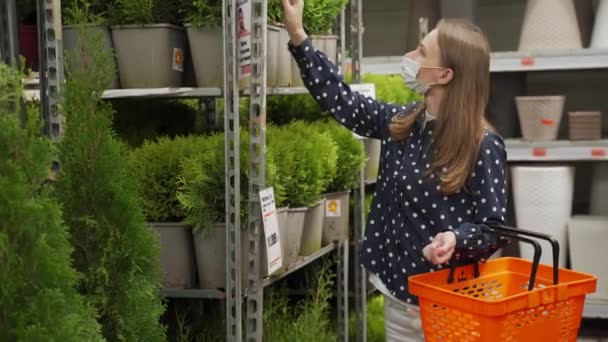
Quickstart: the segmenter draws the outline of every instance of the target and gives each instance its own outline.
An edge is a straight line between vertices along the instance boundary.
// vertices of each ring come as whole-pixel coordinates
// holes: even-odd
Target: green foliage
[[[203,231],[218,222],[225,222],[225,168],[224,133],[218,133],[205,138],[204,147],[199,148],[199,152],[183,160],[181,171],[178,178],[178,188],[177,198],[187,214],[184,222],[196,231]],[[247,207],[248,181],[249,138],[247,130],[240,130],[240,166],[241,214],[244,220]],[[266,156],[266,184],[274,188],[276,202],[284,201],[285,191],[278,179],[277,168],[273,154],[269,152]]]
[[[76,52],[90,57],[82,70],[74,70],[64,85],[62,108],[66,116],[66,130],[60,145],[60,157],[62,169],[57,185],[57,195],[64,208],[64,218],[70,228],[74,247],[73,257],[76,268],[84,274],[79,283],[79,290],[85,295],[87,302],[97,310],[104,337],[112,341],[164,341],[166,329],[158,323],[164,308],[158,294],[160,281],[159,258],[159,243],[153,230],[146,226],[137,194],[136,180],[130,174],[127,147],[117,140],[111,127],[112,109],[109,104],[101,100],[100,96],[112,78],[110,58],[100,47],[102,43],[100,35],[81,40]],[[85,37],[88,32],[80,32]]]
[[[205,149],[204,138],[195,136],[185,137],[180,137],[173,138],[163,137],[153,141],[146,141],[143,146],[133,151],[130,158],[133,175],[138,181],[139,190],[142,200],[142,208],[146,219],[150,222],[180,222],[187,216],[176,196],[178,187],[177,183],[182,161],[198,152]]]
[[[327,117],[323,112],[320,107],[311,95],[306,94],[304,95],[282,96],[269,96],[267,100],[267,109],[268,121],[272,122],[278,125],[283,125],[295,120],[314,121]]]
[[[113,125],[119,138],[126,142],[131,146],[136,147],[142,145],[145,140],[152,140],[160,136],[177,137],[197,133],[201,133],[209,129],[204,122],[204,116],[197,112],[197,100],[176,100],[154,99],[142,100],[122,99],[113,101],[112,102],[115,112],[113,121]]]
[[[313,205],[327,188],[336,175],[337,145],[328,134],[319,132],[306,123],[299,121],[295,121],[288,125],[279,127],[270,126],[268,130],[268,144],[269,152],[277,161],[277,182],[283,185],[287,196],[284,201],[277,200],[277,206],[303,207]]]
[[[330,33],[342,9],[348,2],[348,0],[306,0],[304,3],[304,13],[303,15],[304,27],[307,33],[311,35],[324,35]]]
[[[330,316],[330,301],[332,297],[335,275],[332,271],[333,262],[325,261],[317,272],[316,284],[312,286],[313,290],[309,294],[302,302],[292,305],[284,292],[271,291],[265,303],[264,318],[264,340],[276,342],[311,341],[328,342],[337,341],[337,335]]]
[[[91,24],[97,25],[105,23],[106,8],[105,8],[97,2],[92,2],[89,0],[64,0],[62,3],[63,10],[62,15],[64,22],[68,25]]]
[[[183,5],[179,11],[180,14],[183,18],[183,22],[191,24],[195,27],[217,27],[222,25],[222,7],[223,5],[222,0],[183,0]]]
[[[386,341],[385,334],[384,309],[384,296],[381,294],[374,294],[368,299],[366,307],[367,327],[367,340],[370,342],[382,342]],[[351,314],[349,325],[350,340],[355,340],[356,324],[354,314]]]
[[[267,5],[267,11],[268,23],[272,25],[282,24],[282,18],[283,12],[281,0],[268,0]]]
[[[364,165],[366,161],[365,151],[360,141],[355,137],[351,131],[343,127],[334,121],[325,120],[327,121],[318,121],[312,124],[313,128],[321,132],[327,133],[337,145],[337,167],[336,174],[328,188],[329,192],[345,191],[355,186],[358,182],[358,178],[361,169]]]
[[[71,263],[71,250],[68,230],[62,219],[61,207],[51,196],[49,189],[44,183],[49,173],[49,168],[56,152],[50,142],[40,136],[42,126],[37,111],[25,107],[26,114],[24,125],[20,123],[20,100],[22,95],[21,72],[0,63],[0,154],[0,231],[0,311],[0,341],[103,341],[99,326],[95,319],[95,311],[86,304],[75,288],[79,277]]]
[[[375,83],[376,99],[383,102],[399,104],[406,104],[416,100],[420,100],[423,98],[411,90],[403,83],[403,78],[399,75],[387,75],[365,74],[362,77],[362,83]],[[351,75],[346,75],[347,82],[350,82]]]
[[[111,0],[108,11],[110,20],[112,24],[143,24],[168,23],[177,25],[181,24],[178,11],[183,0]]]

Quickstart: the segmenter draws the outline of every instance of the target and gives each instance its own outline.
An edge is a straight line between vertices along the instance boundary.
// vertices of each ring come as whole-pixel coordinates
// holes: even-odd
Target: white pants
[[[386,342],[424,342],[424,336],[422,328],[419,308],[416,306],[404,303],[385,295],[384,298],[384,313],[386,337]]]

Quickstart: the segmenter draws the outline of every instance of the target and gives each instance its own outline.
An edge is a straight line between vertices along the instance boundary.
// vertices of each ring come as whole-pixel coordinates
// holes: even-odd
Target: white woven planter
[[[608,216],[608,162],[594,163],[592,183],[591,187],[590,214],[600,216]]]
[[[592,37],[590,47],[594,49],[604,49],[608,48],[608,0],[601,0],[598,8],[594,25]]]
[[[519,96],[515,97],[519,120],[522,133],[524,139],[532,141],[547,141],[557,139],[558,131],[562,116],[565,100],[565,96]]]
[[[570,256],[572,269],[581,272],[592,274],[598,277],[597,288],[595,293],[588,295],[593,299],[601,299],[608,300],[608,267],[606,267],[604,258],[608,236],[608,217],[592,216],[574,216],[569,223],[568,231],[570,251]]]
[[[511,168],[513,183],[513,192],[515,208],[516,224],[519,228],[541,232],[552,236],[559,241],[562,253],[560,253],[560,266],[565,266],[567,246],[566,229],[571,216],[575,168],[568,166],[555,166],[551,167],[531,166],[518,166]],[[543,251],[541,263],[552,265],[551,247],[549,243],[541,241]],[[531,260],[533,255],[533,248],[527,244],[520,244],[522,258]]]
[[[578,49],[582,48],[582,42],[574,4],[572,0],[528,0],[526,6],[526,10],[520,38],[519,51],[549,50],[554,49]]]

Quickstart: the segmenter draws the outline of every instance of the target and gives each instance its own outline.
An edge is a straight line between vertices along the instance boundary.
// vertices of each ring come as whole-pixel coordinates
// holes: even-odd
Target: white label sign
[[[282,267],[281,243],[276,208],[273,190],[273,188],[268,188],[261,191],[259,195],[260,197],[265,236],[268,265],[268,273],[272,274]]]
[[[336,199],[331,199],[333,200],[326,200],[325,215],[327,217],[340,217],[341,215],[341,209],[340,200]]]
[[[251,0],[239,0],[238,8],[237,12],[238,24],[237,28],[239,57],[239,79],[245,78],[251,75],[252,61],[251,34]]]

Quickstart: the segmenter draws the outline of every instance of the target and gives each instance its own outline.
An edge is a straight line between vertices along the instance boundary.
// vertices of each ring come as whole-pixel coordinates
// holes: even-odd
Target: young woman
[[[507,156],[503,140],[489,126],[483,116],[489,98],[489,45],[483,33],[471,23],[461,20],[443,20],[423,39],[418,48],[404,55],[402,70],[404,82],[412,89],[424,95],[424,100],[403,106],[378,102],[352,91],[344,82],[340,72],[323,53],[314,48],[303,29],[302,18],[304,0],[282,0],[285,24],[291,39],[289,48],[300,68],[305,84],[318,103],[340,123],[360,135],[382,140],[380,168],[361,252],[362,265],[371,273],[370,280],[385,296],[385,314],[387,341],[423,341],[417,298],[408,293],[408,276],[442,269],[449,263],[485,260],[504,243],[488,231],[492,226],[503,224],[507,201],[505,173]]]

